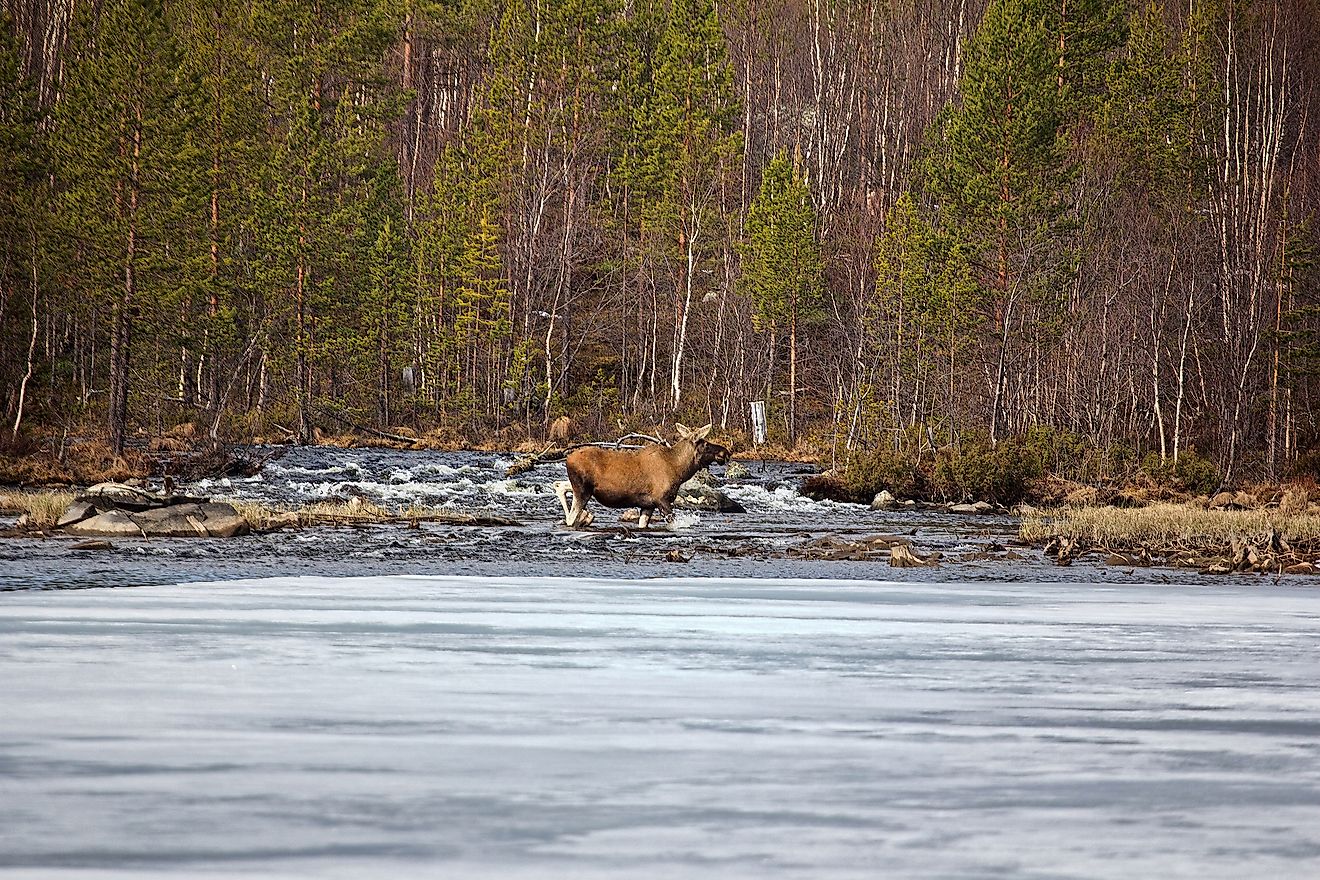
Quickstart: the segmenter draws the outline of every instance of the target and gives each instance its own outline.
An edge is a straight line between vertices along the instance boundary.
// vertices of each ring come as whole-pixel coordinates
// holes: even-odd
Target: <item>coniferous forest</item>
[[[1222,477],[1275,479],[1316,466],[1320,432],[1320,0],[86,0],[0,1],[0,396],[5,444],[100,433],[115,450],[189,421],[215,439],[302,437],[359,426],[382,433],[529,440],[567,414],[581,437],[608,437],[677,420],[746,434],[751,400],[768,400],[772,438],[843,455],[854,449],[932,450],[973,438],[991,447],[1026,435],[1133,460],[1208,459]]]

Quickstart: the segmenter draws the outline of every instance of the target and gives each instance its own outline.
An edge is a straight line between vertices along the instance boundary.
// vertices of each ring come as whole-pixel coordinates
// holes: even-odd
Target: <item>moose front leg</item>
[[[567,497],[572,485],[567,481],[557,481],[553,487],[561,505],[565,519],[565,524],[569,526],[573,526],[573,519],[570,515],[570,504]]]
[[[571,507],[567,496],[572,489],[570,481],[559,481],[554,484],[554,490],[560,502],[564,515],[565,525],[571,527],[585,527],[591,525],[594,520],[594,515],[589,511],[585,509],[585,499],[581,498],[577,492],[573,491],[573,500]]]

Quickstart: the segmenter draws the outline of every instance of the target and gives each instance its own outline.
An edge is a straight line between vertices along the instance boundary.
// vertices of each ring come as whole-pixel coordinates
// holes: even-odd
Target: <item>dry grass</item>
[[[1056,536],[1075,538],[1092,545],[1108,547],[1156,547],[1177,546],[1191,549],[1220,550],[1238,541],[1256,542],[1277,533],[1285,540],[1293,544],[1320,541],[1320,513],[1284,513],[1279,510],[1208,510],[1187,505],[1155,504],[1144,508],[1126,509],[1107,507],[1067,507],[1052,511],[1024,509],[1019,535],[1028,542],[1040,542]]]
[[[239,500],[228,500],[246,520],[254,532],[266,532],[289,527],[303,527],[325,525],[357,525],[390,523],[437,522],[460,525],[500,525],[516,523],[503,517],[464,513],[445,508],[414,506],[392,511],[366,501],[346,504],[339,502],[313,502],[298,508],[274,507],[256,502]]]
[[[0,495],[0,508],[6,511],[27,514],[32,525],[43,528],[53,526],[60,517],[74,500],[74,493],[58,491],[29,491],[23,490],[6,492]]]
[[[68,445],[61,460],[52,449],[39,449],[20,455],[0,455],[0,483],[25,486],[62,484],[87,485],[103,482],[118,482],[146,476],[150,471],[150,462],[142,453],[126,449],[122,456],[115,456],[106,444],[96,441],[82,441]]]

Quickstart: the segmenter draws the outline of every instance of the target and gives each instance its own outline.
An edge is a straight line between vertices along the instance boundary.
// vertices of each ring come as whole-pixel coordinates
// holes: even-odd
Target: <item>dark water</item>
[[[617,523],[617,512],[596,507],[596,528],[582,532],[564,528],[552,483],[565,477],[562,463],[546,464],[511,479],[504,474],[516,456],[484,453],[411,452],[373,449],[292,448],[253,478],[201,482],[179,488],[189,493],[290,505],[358,494],[391,510],[415,504],[516,518],[516,527],[471,527],[424,523],[417,529],[388,525],[323,527],[230,539],[117,539],[111,551],[73,551],[74,538],[0,540],[0,590],[124,586],[252,577],[311,575],[459,574],[622,577],[693,576],[868,578],[938,581],[1205,582],[1193,572],[1108,567],[1093,559],[1062,570],[1045,561],[1037,550],[1010,546],[1018,522],[1011,516],[960,517],[932,510],[879,512],[857,505],[811,501],[796,491],[810,467],[776,462],[751,462],[746,476],[730,480],[717,465],[715,483],[747,509],[743,514],[679,511],[673,523],[643,530]],[[945,562],[935,569],[892,569],[885,560],[821,561],[796,556],[793,550],[825,536],[848,540],[878,534],[908,536],[919,553],[940,552]],[[667,561],[674,550],[690,562]]]

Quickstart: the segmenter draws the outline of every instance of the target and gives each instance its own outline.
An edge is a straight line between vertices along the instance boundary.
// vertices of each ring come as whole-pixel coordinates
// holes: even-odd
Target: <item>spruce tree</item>
[[[958,104],[946,115],[926,167],[928,192],[937,205],[941,232],[952,237],[969,260],[978,288],[980,310],[987,328],[982,364],[991,381],[987,426],[993,442],[1005,419],[1006,374],[1017,334],[1039,329],[1041,320],[1053,320],[1060,277],[1069,267],[1066,212],[1071,169],[1065,149],[1065,108],[1059,85],[1057,43],[1037,0],[992,0],[968,49]],[[1037,311],[1028,324],[1023,322],[1028,305]]]
[[[688,327],[704,263],[720,250],[726,231],[721,183],[733,173],[738,157],[739,137],[735,129],[737,105],[732,90],[732,73],[717,12],[711,0],[672,0],[650,69],[650,84],[637,108],[642,115],[637,126],[641,142],[632,166],[637,192],[643,202],[642,237],[653,242],[661,262],[677,268],[671,275],[674,327],[670,376],[671,407],[678,407],[682,394]]]
[[[799,338],[804,328],[823,319],[823,271],[819,243],[816,236],[816,216],[805,181],[782,151],[766,166],[758,192],[751,205],[746,220],[742,248],[743,261],[740,287],[754,304],[758,328],[774,336],[786,330],[789,344],[788,411],[788,435],[790,444],[796,444]]]

